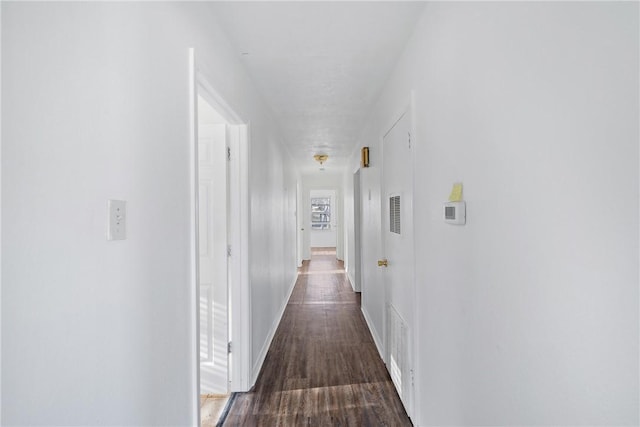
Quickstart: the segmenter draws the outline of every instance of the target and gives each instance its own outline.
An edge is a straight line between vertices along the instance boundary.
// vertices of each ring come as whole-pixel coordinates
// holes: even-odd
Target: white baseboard
[[[347,272],[347,276],[349,280],[353,291],[355,292],[359,292],[359,290],[356,290],[355,287],[355,282],[350,272],[348,270]]]
[[[253,367],[253,369],[250,388],[254,386],[263,364],[277,329],[282,319],[285,310],[287,306],[293,290],[297,281],[298,275],[296,274],[292,283],[287,293],[287,296],[284,301],[279,312],[271,326],[266,339],[261,349],[258,357]]]
[[[373,323],[370,318],[364,306],[361,306],[361,312],[362,312],[368,327],[374,340],[377,349],[382,360],[386,363],[384,353],[384,348],[382,344],[382,341],[377,331],[373,326]]]

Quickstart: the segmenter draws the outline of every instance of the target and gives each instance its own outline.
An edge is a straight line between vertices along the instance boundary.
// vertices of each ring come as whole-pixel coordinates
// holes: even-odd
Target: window
[[[312,230],[331,230],[331,223],[330,225],[331,218],[331,198],[311,198],[311,226]]]

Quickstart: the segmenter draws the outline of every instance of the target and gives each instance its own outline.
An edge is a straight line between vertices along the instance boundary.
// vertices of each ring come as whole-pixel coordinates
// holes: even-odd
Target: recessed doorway
[[[219,410],[213,408],[219,400],[235,392],[248,392],[251,367],[251,323],[249,305],[248,262],[249,197],[248,182],[249,127],[209,84],[206,71],[196,67],[195,49],[190,49],[189,60],[191,95],[190,99],[191,135],[190,163],[192,179],[190,201],[191,218],[190,229],[191,250],[190,255],[191,263],[192,323],[190,331],[193,366],[190,379],[192,384],[191,406],[195,425],[216,425]]]
[[[229,296],[228,251],[229,232],[228,227],[229,208],[228,204],[229,178],[227,154],[228,150],[228,124],[224,119],[201,95],[197,96],[198,121],[198,203],[199,271],[200,379],[201,426],[215,425],[229,396],[229,354],[228,350],[229,336]]]
[[[335,190],[310,190],[310,244],[311,248],[325,248],[329,247],[336,248],[336,216],[337,212],[336,207],[336,194]]]

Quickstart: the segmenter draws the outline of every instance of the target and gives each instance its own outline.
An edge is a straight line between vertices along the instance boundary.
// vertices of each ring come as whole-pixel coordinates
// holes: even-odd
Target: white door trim
[[[361,278],[362,272],[361,239],[362,227],[362,205],[361,182],[361,173],[362,169],[359,168],[353,175],[353,197],[354,241],[354,258],[353,262],[354,268],[353,287],[356,292],[362,292],[362,282]]]
[[[296,182],[296,249],[296,267],[302,267],[303,255],[302,256],[303,246],[303,236],[304,228],[302,200],[303,201],[301,183],[299,179]]]
[[[233,343],[233,350],[230,356],[230,363],[232,367],[230,378],[230,391],[248,391],[250,387],[249,381],[251,369],[250,353],[250,300],[248,266],[249,219],[248,180],[248,144],[249,130],[248,125],[229,125],[230,138],[229,142],[231,153],[229,168],[229,202],[230,214],[229,219],[231,255],[229,265],[230,288],[229,293],[231,326],[230,331],[230,339]]]
[[[413,386],[413,391],[411,395],[411,405],[413,413],[413,422],[418,426],[422,419],[421,407],[415,403],[420,401],[420,383],[419,379],[420,365],[420,360],[418,357],[418,333],[417,320],[419,305],[417,301],[416,262],[415,254],[417,254],[416,247],[416,241],[418,240],[414,235],[413,244],[414,262],[412,275],[414,282],[412,289],[414,293],[412,297],[413,305],[413,317],[414,326],[412,329],[412,352],[411,356],[413,363],[413,372],[412,376]],[[411,141],[415,154],[417,151],[417,147],[418,141],[416,129],[416,107],[415,92],[413,89],[409,95],[409,106],[411,129]],[[415,206],[415,192],[417,187],[415,177],[415,172],[417,168],[417,161],[415,155],[411,157],[412,165],[412,187],[414,194],[414,199],[412,216],[414,224],[414,233],[415,227],[416,218],[418,218]]]
[[[196,81],[195,50],[191,47],[188,52],[188,85],[189,103],[188,107],[189,117],[189,165],[190,187],[189,191],[190,207],[189,235],[190,245],[189,254],[190,258],[189,309],[190,317],[189,332],[190,359],[192,360],[190,376],[190,402],[192,418],[192,425],[200,426],[200,383],[199,378],[200,374],[199,323],[199,252],[198,219],[199,215],[198,202],[198,195],[199,187],[198,183],[197,130],[197,98]]]

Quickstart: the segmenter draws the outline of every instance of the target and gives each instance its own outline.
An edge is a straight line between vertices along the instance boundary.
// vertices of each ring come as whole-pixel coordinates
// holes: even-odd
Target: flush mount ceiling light
[[[315,156],[314,154],[314,159],[322,165],[328,158],[328,155],[324,154],[316,154]]]

